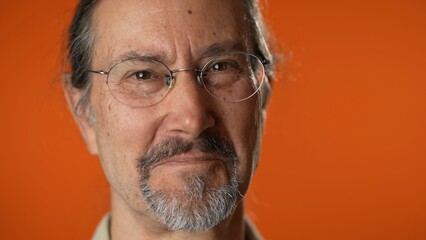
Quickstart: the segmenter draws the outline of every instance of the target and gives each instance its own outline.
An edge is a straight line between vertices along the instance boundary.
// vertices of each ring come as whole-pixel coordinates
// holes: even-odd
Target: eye
[[[226,59],[219,59],[213,62],[211,62],[205,70],[206,73],[210,72],[211,74],[236,72],[241,71],[241,63],[240,59],[224,58]]]
[[[153,77],[153,74],[151,72],[147,71],[138,71],[133,74],[137,80],[144,80],[149,79]]]
[[[211,70],[214,71],[224,71],[228,69],[229,65],[229,63],[227,62],[217,62],[215,63],[211,66]]]

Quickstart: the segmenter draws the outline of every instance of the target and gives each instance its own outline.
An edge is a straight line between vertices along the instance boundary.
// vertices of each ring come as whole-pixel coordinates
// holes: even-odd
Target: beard
[[[206,132],[202,134],[194,141],[190,142],[186,141],[179,137],[170,138],[151,148],[138,162],[138,170],[140,175],[139,184],[143,195],[148,206],[158,221],[164,225],[170,230],[175,231],[205,231],[217,225],[231,215],[234,211],[238,202],[238,198],[243,195],[239,192],[239,181],[237,171],[239,162],[232,143],[227,139],[216,134]],[[154,164],[180,154],[191,152],[192,151],[197,151],[205,153],[212,153],[220,156],[225,163],[227,172],[229,179],[228,183],[218,187],[212,187],[208,177],[202,176],[186,176],[182,178],[185,185],[184,190],[174,191],[172,193],[158,189],[154,189],[149,185],[150,175],[150,167]]]

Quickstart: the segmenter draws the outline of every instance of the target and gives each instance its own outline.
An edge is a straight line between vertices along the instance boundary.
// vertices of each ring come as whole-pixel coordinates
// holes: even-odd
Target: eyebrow
[[[119,62],[131,59],[139,58],[143,58],[160,61],[165,58],[166,54],[165,53],[155,54],[142,54],[135,51],[130,51],[119,55],[119,56],[109,61],[109,66],[112,66]]]
[[[203,51],[202,50],[201,59],[214,57],[218,55],[227,53],[233,51],[245,51],[242,42],[228,41],[214,43],[209,46]],[[158,54],[152,54],[148,53],[146,54],[140,53],[136,51],[130,51],[119,55],[119,56],[112,59],[107,63],[110,68],[119,62],[131,59],[138,58],[144,58],[152,60],[160,61],[165,63],[167,58],[167,52],[161,52]]]
[[[207,47],[205,51],[203,52],[202,56],[205,57],[212,57],[232,51],[246,51],[241,42],[228,41],[224,41],[224,42],[215,43]]]

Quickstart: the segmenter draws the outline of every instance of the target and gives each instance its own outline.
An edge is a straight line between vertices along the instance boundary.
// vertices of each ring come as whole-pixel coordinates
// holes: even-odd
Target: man
[[[265,39],[257,3],[250,0],[183,0],[179,1],[157,0],[81,0],[70,28],[69,55],[72,71],[69,77],[64,79],[64,92],[90,153],[99,155],[101,164],[111,187],[111,212],[102,220],[93,239],[260,239],[255,229],[243,215],[243,199],[257,164],[266,103],[269,95],[272,60]]]

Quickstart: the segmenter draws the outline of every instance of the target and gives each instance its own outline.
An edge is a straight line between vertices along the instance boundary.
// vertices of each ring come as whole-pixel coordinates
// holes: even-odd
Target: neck
[[[192,239],[213,240],[217,239],[228,240],[244,239],[245,226],[243,216],[243,200],[240,201],[232,215],[213,228],[203,232],[193,232],[171,231],[166,228],[161,224],[154,220],[154,216],[148,211],[138,212],[128,206],[125,201],[112,190],[111,205],[111,214],[110,235],[112,240],[131,239],[148,239],[146,240],[154,239],[158,240],[167,239]]]

